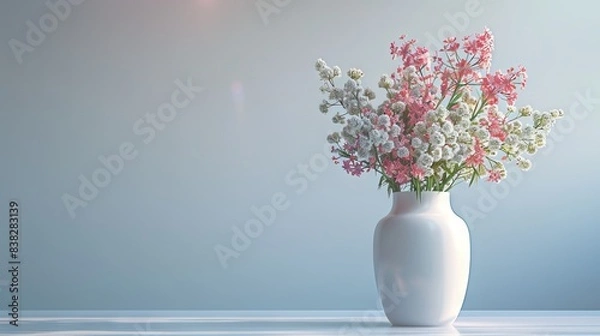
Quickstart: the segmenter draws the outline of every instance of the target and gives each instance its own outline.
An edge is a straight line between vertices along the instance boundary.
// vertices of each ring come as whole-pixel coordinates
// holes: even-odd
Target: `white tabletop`
[[[377,311],[185,311],[101,311],[83,312],[38,311],[34,312],[20,312],[19,327],[11,326],[7,317],[0,318],[0,335],[59,336],[132,336],[153,335],[160,336],[199,335],[291,335],[295,336],[308,335],[364,335],[523,335],[600,335],[600,311],[464,311],[452,326],[441,328],[415,328],[393,327],[389,324],[382,313]]]

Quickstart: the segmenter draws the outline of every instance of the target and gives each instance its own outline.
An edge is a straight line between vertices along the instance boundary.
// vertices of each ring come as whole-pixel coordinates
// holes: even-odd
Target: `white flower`
[[[331,68],[327,67],[326,67],[320,71],[320,78],[323,80],[329,80],[333,78],[333,71]]]
[[[387,141],[382,145],[382,149],[384,154],[390,153],[394,148],[395,146],[393,141]]]
[[[473,139],[471,135],[467,132],[463,131],[464,132],[460,132],[458,136],[457,142],[462,143],[469,144],[473,142]]]
[[[510,134],[506,137],[505,142],[506,144],[511,146],[515,145],[519,142],[519,138],[517,135],[513,134]]]
[[[370,131],[369,136],[371,138],[374,145],[380,145],[384,143],[388,140],[388,133],[379,130],[373,129],[375,130]]]
[[[454,127],[452,123],[448,120],[444,120],[441,127],[444,134],[447,135],[453,132],[454,131]]]
[[[476,125],[472,125],[468,127],[467,131],[472,135],[476,135],[480,128],[480,126]]]
[[[456,143],[456,142],[458,138],[458,132],[454,131],[451,132],[445,135],[446,140],[446,144],[450,144],[449,145]]]
[[[507,153],[515,154],[515,147],[517,146],[511,145],[510,145],[505,142],[502,147],[502,150]]]
[[[341,70],[338,66],[334,66],[333,69],[333,76],[336,77],[340,77],[341,75]]]
[[[320,72],[322,70],[327,66],[326,62],[322,59],[320,58],[316,61],[315,68],[316,70]]]
[[[522,123],[518,120],[516,120],[509,123],[509,124],[512,130],[521,130],[522,128]]]
[[[484,128],[481,128],[477,130],[475,135],[481,140],[484,141],[488,140],[490,137],[491,136],[488,130]]]
[[[460,145],[457,143],[453,144],[448,146],[450,147],[453,152],[453,154],[458,154],[460,151]]]
[[[475,151],[474,147],[467,144],[461,144],[460,147],[460,153],[467,156],[473,155]]]
[[[527,153],[531,155],[533,155],[537,152],[537,148],[538,149],[534,143],[529,143],[527,149]]]
[[[417,135],[423,135],[427,132],[427,128],[424,122],[422,121],[420,121],[416,123],[414,127],[414,130]]]
[[[355,133],[359,131],[363,123],[363,121],[358,117],[353,117],[355,116],[351,117],[347,120],[347,125],[349,128],[349,132],[351,133]]]
[[[339,124],[343,124],[345,120],[344,116],[343,116],[338,113],[332,117],[332,122],[335,123]]]
[[[387,75],[385,74],[380,77],[378,84],[378,85],[380,88],[389,89],[393,86],[394,83],[392,79]]]
[[[534,127],[530,125],[527,126],[523,128],[522,136],[526,138],[529,138],[533,136],[535,131]]]
[[[397,90],[391,89],[390,88],[386,94],[386,97],[389,99],[391,99],[395,97],[398,93],[399,91]]]
[[[438,119],[443,120],[447,118],[449,114],[449,111],[445,108],[442,106],[440,106],[435,112],[436,115]]]
[[[466,130],[470,127],[471,123],[469,119],[467,118],[462,118],[455,126],[455,130],[459,131],[463,131]]]
[[[359,106],[354,102],[350,102],[352,103],[347,103],[347,107],[346,109],[348,113],[349,114],[355,116],[360,114],[361,112],[361,110]]]
[[[417,137],[416,137],[412,139],[411,142],[412,147],[417,148],[419,148],[423,143],[421,139]]]
[[[372,100],[376,98],[376,96],[375,92],[370,89],[371,88],[366,88],[362,94],[370,100]]]
[[[401,128],[397,124],[393,124],[395,125],[392,125],[389,133],[390,137],[391,137],[395,138],[399,136],[401,132]]]
[[[442,147],[436,147],[431,151],[431,155],[434,162],[437,162],[441,160],[442,158]]]
[[[438,120],[438,115],[437,117],[436,111],[432,110],[431,110],[427,112],[425,116],[425,120],[429,123],[432,123]]]
[[[392,140],[389,139],[389,133],[383,130],[379,130],[379,136],[380,142],[378,143],[383,144],[387,142]]]
[[[534,143],[537,148],[543,148],[546,144],[546,137],[544,133],[539,132],[535,134]]]
[[[348,70],[347,74],[350,78],[354,80],[358,80],[363,77],[364,74],[362,70],[356,68],[352,68]]]
[[[431,125],[427,131],[427,132],[430,136],[437,132],[441,132],[441,127],[436,123],[435,123]]]
[[[463,102],[459,102],[456,111],[459,116],[464,118],[465,117],[469,117],[471,113],[468,104],[467,104]]]
[[[371,157],[370,148],[366,147],[359,147],[357,151],[357,156],[359,160],[367,160]]]
[[[358,97],[358,101],[360,104],[361,105],[365,105],[369,104],[369,97],[368,97],[365,95],[369,93],[366,92],[371,90],[368,88],[363,91],[363,95],[362,95]],[[363,106],[363,108],[365,107],[367,106]],[[372,108],[373,107],[369,108],[372,109]],[[374,96],[374,93],[373,94]]]
[[[417,164],[422,168],[430,168],[433,163],[433,157],[430,155],[426,153],[422,153],[417,160]]]
[[[531,161],[525,158],[519,157],[517,159],[516,165],[523,171],[528,171],[531,167]]]
[[[435,109],[435,114],[439,120],[443,120],[447,118],[449,113],[447,109],[445,107],[441,106],[436,110]]]
[[[319,108],[320,112],[325,113],[327,113],[329,109],[329,105],[327,101],[323,101],[319,106]]]
[[[386,127],[390,127],[391,122],[389,116],[384,114],[385,115],[382,115],[378,116],[378,125]]]
[[[552,117],[550,113],[548,112],[543,112],[541,116],[541,119],[542,123],[549,123],[552,119]]]
[[[332,134],[328,135],[327,140],[329,143],[334,144],[340,141],[341,138],[339,133],[337,132],[333,132]]]
[[[329,95],[329,99],[334,100],[342,100],[344,97],[344,91],[340,88],[332,88]]]
[[[516,110],[515,106],[514,106],[510,105],[512,106],[507,106],[507,112],[511,113],[516,111]]]
[[[533,108],[529,105],[522,107],[519,110],[519,114],[526,117],[531,116],[533,112]]]
[[[556,109],[558,110],[553,110],[551,113],[553,116],[556,115],[555,119],[561,118],[564,117],[564,111],[561,109]]]
[[[552,119],[551,119],[550,115],[545,112],[542,114],[541,114],[538,120],[539,124],[539,127],[544,130],[548,130],[548,128],[551,124]]]
[[[368,133],[374,128],[370,121],[366,120],[365,120],[361,126],[361,127],[360,131],[364,133]]]
[[[403,158],[408,157],[410,153],[407,147],[402,146],[397,149],[397,153],[398,157]]]
[[[329,84],[327,83],[325,83],[319,87],[319,91],[320,89],[321,93],[324,93],[329,92],[331,88]]]
[[[461,154],[457,154],[450,160],[453,162],[455,162],[459,164],[463,163],[464,160],[465,162],[465,156]]]
[[[453,158],[454,154],[454,153],[451,147],[448,146],[444,146],[442,149],[442,159],[445,160],[450,160]]]
[[[341,131],[341,135],[344,139],[345,141],[353,143],[356,139],[357,134],[349,129],[349,128],[347,125],[343,127]]]
[[[355,91],[357,87],[357,83],[353,80],[349,80],[345,83],[344,87],[344,90],[348,92],[352,95],[354,91]]]
[[[453,110],[449,112],[448,118],[453,124],[454,125],[456,124],[462,119],[455,110]]]
[[[361,148],[369,150],[372,148],[373,144],[372,140],[367,137],[363,136],[362,135],[359,139],[358,144],[359,148]]]
[[[400,102],[396,102],[391,105],[391,109],[395,112],[400,113],[404,110],[406,106],[405,103],[398,101]]]
[[[446,140],[444,136],[441,132],[434,132],[431,136],[430,141],[433,146],[440,146],[444,144]]]
[[[488,143],[488,148],[492,151],[496,151],[500,149],[502,144],[502,143],[499,139],[495,138],[491,138]]]

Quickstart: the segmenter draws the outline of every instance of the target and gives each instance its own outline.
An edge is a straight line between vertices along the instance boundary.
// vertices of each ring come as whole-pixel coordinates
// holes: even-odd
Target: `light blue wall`
[[[473,249],[472,276],[464,309],[600,309],[600,293],[598,200],[600,149],[595,139],[600,118],[600,62],[599,7],[594,1],[434,1],[262,0],[262,17],[255,0],[191,0],[187,1],[91,0],[70,7],[71,13],[18,61],[10,46],[12,38],[25,43],[29,20],[39,27],[39,19],[50,11],[43,1],[0,1],[0,173],[0,260],[6,269],[8,253],[8,200],[20,201],[21,307],[29,309],[375,309],[376,294],[372,271],[372,235],[375,223],[390,209],[386,193],[376,189],[376,178],[353,179],[331,163],[322,164],[324,139],[333,124],[317,111],[321,97],[314,61],[320,57],[345,69],[356,65],[368,74],[364,84],[374,86],[382,73],[391,72],[395,63],[389,59],[389,43],[403,32],[422,41],[449,27],[460,35],[477,32],[488,26],[496,36],[495,69],[524,63],[531,78],[519,102],[540,108],[563,108],[566,114],[549,149],[537,156],[533,171],[515,176],[500,189],[484,183],[473,189],[457,188],[451,197],[456,211],[470,220]],[[79,198],[80,174],[88,179],[103,166],[97,157],[117,154],[121,145],[135,154],[112,179],[71,216],[63,201],[65,193]],[[231,247],[232,226],[241,227],[256,216],[251,209],[273,202],[281,207],[268,227],[223,268],[214,250],[219,244]],[[178,91],[177,80],[201,87],[151,139],[145,114],[156,114]],[[8,299],[6,271],[2,271],[0,299],[3,308]],[[175,97],[183,105],[187,96]]]

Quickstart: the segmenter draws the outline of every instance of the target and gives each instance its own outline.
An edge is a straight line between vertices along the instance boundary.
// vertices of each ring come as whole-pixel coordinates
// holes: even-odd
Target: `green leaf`
[[[473,167],[473,173],[471,179],[469,183],[469,187],[472,186],[472,185],[475,180],[476,175],[478,178],[479,176],[479,174],[477,170]]]
[[[385,176],[382,175],[379,180],[378,187],[379,190],[383,185],[385,180]]]

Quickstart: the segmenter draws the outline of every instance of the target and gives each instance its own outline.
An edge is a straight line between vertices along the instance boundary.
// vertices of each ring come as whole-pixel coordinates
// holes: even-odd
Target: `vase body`
[[[395,192],[393,196],[393,202],[391,212],[379,221],[374,232],[374,268],[377,287],[382,306],[389,321],[396,326],[441,326],[453,323],[461,311],[466,293],[470,269],[471,254],[470,237],[467,225],[451,208],[449,192],[422,192],[420,201],[414,192]]]

